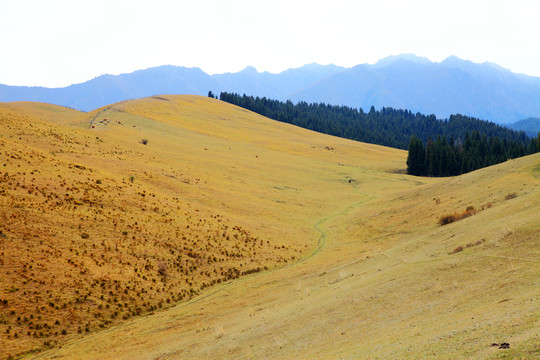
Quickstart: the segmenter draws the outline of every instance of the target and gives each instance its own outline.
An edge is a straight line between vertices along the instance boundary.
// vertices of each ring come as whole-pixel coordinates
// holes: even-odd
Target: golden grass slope
[[[417,178],[393,172],[404,167],[406,152],[344,140],[277,123],[212,99],[192,96],[161,96],[116,104],[87,114],[85,131],[32,118],[31,129],[18,112],[4,107],[2,153],[11,176],[2,181],[1,211],[7,219],[0,242],[3,264],[0,298],[9,297],[8,305],[0,308],[5,323],[0,325],[2,346],[11,354],[66,342],[62,347],[38,354],[38,358],[122,359],[247,358],[363,358],[382,359],[411,358],[533,358],[539,355],[539,244],[540,156],[534,155],[454,178],[439,179]],[[479,210],[475,215],[443,227],[436,225],[440,216],[465,209],[469,205]],[[149,314],[167,300],[176,306]],[[510,342],[510,349],[499,349],[491,343]],[[34,197],[42,190],[55,201]],[[254,274],[230,281],[241,271]],[[87,326],[80,333],[69,321]],[[35,318],[17,320],[21,313]],[[136,320],[119,320],[138,314]],[[189,251],[202,255],[191,259]],[[59,325],[51,320],[61,315]]]
[[[275,271],[262,273],[208,290],[200,297],[163,312],[136,320],[66,345],[62,348],[45,353],[37,358],[126,359],[244,358],[313,359],[357,358],[362,359],[493,359],[497,358],[530,359],[539,357],[539,300],[538,283],[540,246],[538,213],[540,156],[518,160],[456,178],[432,180],[412,185],[407,177],[394,179],[394,190],[380,189],[381,179],[363,183],[362,189],[373,196],[365,201],[347,202],[340,211],[319,220],[316,225],[327,238],[322,251],[306,260]],[[443,227],[436,225],[438,216],[470,204],[488,203],[492,206],[471,217]],[[504,200],[509,191],[516,190],[518,197]],[[500,349],[492,344],[510,343],[510,349]],[[457,246],[464,246],[464,251],[454,253]]]
[[[343,175],[334,175],[322,183],[340,183],[342,188],[318,195],[313,190],[292,187],[289,178],[322,177],[317,167],[304,171],[314,164],[292,152],[299,152],[326,159],[316,166],[338,168],[336,152],[329,145],[343,144],[343,151],[355,151],[349,143],[328,137],[311,141],[298,129],[288,126],[276,131],[272,121],[216,101],[197,97],[173,97],[169,100],[150,98],[107,107],[88,114],[51,105],[32,103],[1,104],[1,163],[0,214],[2,221],[0,244],[0,336],[2,355],[8,356],[61,343],[66,340],[189,298],[209,286],[297,259],[317,244],[311,240],[317,234],[310,222],[311,212],[320,213],[329,196],[345,199],[347,186]],[[383,154],[402,154],[394,150],[366,145],[365,150]],[[277,151],[275,139],[285,135],[291,140]],[[124,109],[127,105],[134,109],[129,113]],[[148,138],[147,146],[139,142]]]

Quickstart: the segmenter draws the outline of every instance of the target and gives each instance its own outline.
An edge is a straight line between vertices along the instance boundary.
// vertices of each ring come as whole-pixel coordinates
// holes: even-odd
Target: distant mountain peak
[[[454,55],[452,55],[448,57],[441,62],[442,65],[451,65],[451,66],[467,64],[474,64],[474,63],[468,60],[464,60]]]
[[[424,57],[421,57],[411,53],[404,54],[396,55],[391,55],[381,59],[372,66],[376,68],[385,67],[391,65],[401,60],[421,64],[431,64],[432,62],[428,59]]]
[[[259,73],[255,67],[251,66],[246,66],[242,71],[241,69],[240,73],[251,74],[259,74]]]

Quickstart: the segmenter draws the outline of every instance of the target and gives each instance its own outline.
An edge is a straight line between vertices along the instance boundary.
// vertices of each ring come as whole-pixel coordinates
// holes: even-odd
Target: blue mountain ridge
[[[318,102],[368,109],[373,106],[377,109],[384,107],[402,108],[426,114],[434,114],[439,118],[446,118],[457,113],[495,122],[500,124],[511,123],[527,118],[540,118],[540,78],[515,73],[489,62],[478,64],[452,56],[439,63],[410,54],[385,57],[374,64],[362,64],[349,68],[332,65],[310,64],[278,73],[260,72],[250,66],[239,72],[210,75],[200,69],[166,65],[119,75],[102,75],[86,82],[61,88],[31,87],[0,85],[0,101],[36,101],[50,103],[88,111],[123,100],[163,94],[188,94],[207,95],[209,90],[217,94],[224,91],[283,100]]]

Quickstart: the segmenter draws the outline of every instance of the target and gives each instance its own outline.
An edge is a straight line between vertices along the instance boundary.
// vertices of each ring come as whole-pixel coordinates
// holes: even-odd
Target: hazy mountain
[[[540,132],[540,118],[528,118],[506,125],[506,126],[511,129],[519,131],[522,130],[530,137],[536,137]]]
[[[373,65],[359,65],[329,77],[316,84],[290,95],[293,101],[302,100],[313,102],[326,102],[368,109],[373,105],[377,108],[385,107],[406,108],[416,112],[435,115],[440,118],[447,118],[450,114],[457,113],[501,123],[508,123],[532,116],[540,116],[540,78],[516,74],[491,63],[477,64],[454,57],[450,57],[440,63],[433,63],[426,59],[407,55],[386,58]]]
[[[77,84],[62,88],[22,87],[0,85],[0,101],[7,101],[24,100],[46,102],[66,106],[85,111],[89,111],[99,107],[120,101],[160,94],[202,94],[215,86],[215,80],[198,68],[190,68],[171,66],[160,66],[127,74],[115,75],[103,75],[81,84]]]
[[[6,102],[23,100],[44,102],[71,107],[79,110],[88,111],[120,101],[160,94],[186,94],[205,95],[212,91],[217,94],[222,91],[231,91],[253,95],[282,98],[284,94],[291,93],[308,86],[329,75],[345,69],[334,65],[326,65],[310,64],[297,69],[290,69],[279,74],[259,73],[253,67],[249,67],[237,73],[229,73],[210,76],[198,68],[190,68],[174,66],[161,66],[119,75],[103,75],[86,82],[62,88],[29,87],[0,85],[0,101]]]
[[[268,98],[281,99],[289,95],[307,87],[329,76],[340,72],[347,69],[334,65],[321,65],[313,63],[297,68],[287,70],[277,74],[267,72],[259,73],[252,67],[248,67],[237,73],[218,74],[213,76],[218,82],[221,87],[215,92],[226,91],[233,91],[240,94],[244,94],[255,96],[264,96]]]
[[[259,73],[254,67],[248,67],[240,72],[210,75],[197,68],[189,68],[174,66],[162,66],[120,75],[104,75],[83,83],[61,88],[23,87],[0,85],[0,101],[28,100],[45,102],[67,106],[86,111],[118,101],[160,94],[189,94],[206,95],[210,90],[217,94],[223,91],[284,100],[319,102],[369,109],[372,105],[376,108],[386,107],[403,108],[443,118],[458,113],[500,123],[508,123],[531,117],[540,117],[540,78],[513,73],[495,64],[489,62],[478,64],[451,56],[438,64],[411,54],[386,57],[373,65],[363,64],[348,68],[331,65],[310,64],[276,74],[265,72]]]

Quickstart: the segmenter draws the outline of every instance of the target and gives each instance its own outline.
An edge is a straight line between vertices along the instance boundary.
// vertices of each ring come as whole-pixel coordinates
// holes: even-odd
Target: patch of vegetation
[[[468,206],[464,212],[460,213],[456,212],[456,213],[444,215],[439,218],[438,223],[441,226],[449,224],[476,214],[476,209],[472,206]]]
[[[536,153],[540,139],[533,138],[528,142],[524,140],[509,140],[498,137],[489,137],[482,135],[477,131],[473,131],[471,134],[467,133],[463,138],[456,138],[440,135],[433,141],[430,137],[425,146],[422,141],[413,135],[410,142],[407,163],[407,172],[411,175],[436,177],[455,176],[485,167],[501,163],[508,160]]]

